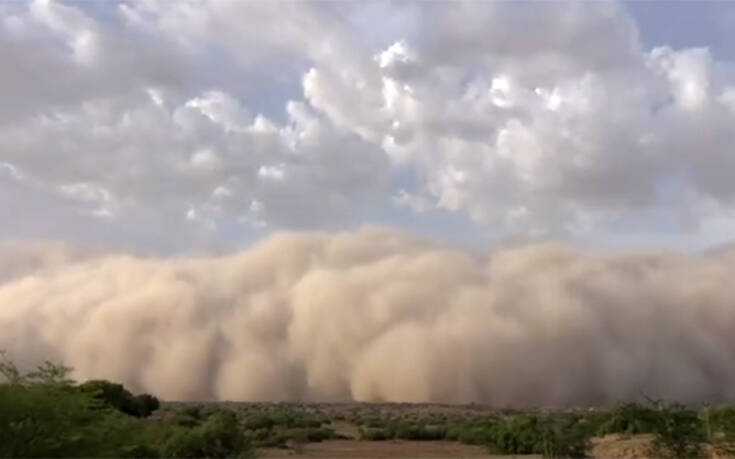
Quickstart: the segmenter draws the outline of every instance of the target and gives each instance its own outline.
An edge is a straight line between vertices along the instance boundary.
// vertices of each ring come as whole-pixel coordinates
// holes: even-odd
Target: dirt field
[[[520,456],[506,456],[489,454],[486,448],[479,446],[465,445],[454,442],[439,441],[435,442],[405,441],[398,440],[375,442],[352,440],[337,440],[318,443],[308,444],[296,449],[260,449],[260,457],[297,459],[304,458],[354,459],[401,458],[485,458],[500,459]],[[604,438],[596,438],[592,440],[593,446],[589,456],[595,458],[645,458],[650,436],[643,435],[639,436],[625,437],[611,435]],[[536,458],[541,456],[527,455],[523,458]]]
[[[261,450],[261,456],[271,458],[288,458],[292,459],[303,458],[348,458],[353,459],[362,458],[480,458],[503,457],[489,455],[486,448],[452,442],[439,441],[435,442],[407,441],[396,440],[388,441],[379,441],[336,440],[319,443],[308,444],[294,450],[268,449]]]

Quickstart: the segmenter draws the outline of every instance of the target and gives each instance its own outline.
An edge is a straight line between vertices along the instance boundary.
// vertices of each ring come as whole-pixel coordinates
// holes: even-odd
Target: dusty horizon
[[[595,253],[558,243],[533,243],[502,246],[483,252],[472,252],[399,230],[377,227],[341,233],[287,233],[271,236],[246,251],[220,256],[171,259],[85,251],[57,244],[4,247],[3,259],[15,261],[0,273],[0,347],[21,362],[56,359],[74,367],[75,379],[108,378],[168,400],[335,401],[477,403],[505,407],[598,405],[639,398],[643,395],[687,402],[716,401],[735,398],[733,286],[730,275],[735,267],[735,251],[725,250],[693,255],[659,252]]]

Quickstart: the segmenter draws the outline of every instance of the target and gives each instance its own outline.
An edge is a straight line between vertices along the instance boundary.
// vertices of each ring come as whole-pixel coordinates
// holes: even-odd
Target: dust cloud
[[[513,407],[594,405],[651,396],[689,402],[735,398],[735,251],[691,255],[667,253],[594,253],[559,244],[533,244],[499,247],[485,253],[474,253],[391,229],[369,228],[349,233],[287,233],[276,235],[243,252],[225,256],[169,259],[122,255],[72,256],[74,250],[58,245],[18,243],[0,246],[0,347],[23,363],[49,358],[75,367],[74,378],[109,378],[169,400],[244,400],[474,402]]]

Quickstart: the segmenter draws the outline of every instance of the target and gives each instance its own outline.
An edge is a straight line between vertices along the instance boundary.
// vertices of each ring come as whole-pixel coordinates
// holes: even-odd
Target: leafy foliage
[[[162,446],[161,452],[164,457],[187,458],[196,458],[205,457],[212,458],[235,457],[251,457],[253,453],[249,440],[239,425],[236,416],[233,412],[222,410],[212,414],[200,425],[193,428],[187,428],[176,426]]]
[[[378,441],[393,439],[420,440],[450,440],[469,444],[486,445],[493,453],[504,454],[538,454],[548,457],[584,457],[594,430],[584,419],[573,415],[516,415],[505,417],[492,417],[462,421],[452,425],[432,424],[391,419],[381,421],[378,417],[363,421],[364,426],[360,428],[360,437],[365,440]]]
[[[719,406],[717,407],[706,407],[703,411],[703,416],[709,425],[711,431],[722,433],[724,438],[730,441],[735,441],[735,406]]]
[[[652,445],[652,453],[657,457],[683,457],[694,458],[703,456],[702,445],[706,439],[703,426],[697,412],[678,403],[659,404],[658,415],[654,441]]]
[[[492,424],[487,432],[489,448],[494,452],[504,454],[540,454],[544,457],[586,457],[591,432],[580,418],[574,415],[520,415]]]
[[[121,385],[105,381],[90,381],[77,386],[67,378],[70,368],[46,362],[34,371],[24,375],[3,353],[0,370],[7,382],[0,384],[0,457],[113,457],[136,458],[169,457],[250,457],[254,453],[248,437],[233,412],[220,410],[201,417],[194,426],[188,427],[172,422],[148,422],[137,419],[150,414],[160,406],[156,397],[145,394],[134,396]]]
[[[648,404],[634,403],[623,404],[607,414],[607,418],[601,425],[598,431],[600,435],[611,433],[636,434],[648,433],[655,434],[650,453],[657,457],[701,457],[703,453],[702,445],[707,439],[704,422],[697,411],[678,403],[665,403],[661,401],[649,400]],[[731,419],[727,411],[715,412],[711,420],[705,417],[710,426],[719,429],[726,428]]]
[[[147,417],[153,412],[159,408],[160,404],[158,399],[148,394],[143,394],[134,396],[120,384],[118,384],[103,380],[92,380],[83,383],[77,387],[83,392],[91,394],[94,398],[103,402],[115,409],[126,414],[137,417]]]
[[[655,405],[646,405],[639,403],[626,403],[612,410],[607,416],[607,420],[603,422],[597,433],[601,435],[612,433],[633,434],[653,433],[657,431],[660,420],[660,414]]]
[[[97,402],[87,395],[69,387],[38,385],[25,386],[17,384],[1,384],[0,389],[0,457],[47,457],[116,456],[122,447],[135,433],[137,426],[132,423],[123,415],[100,408]]]

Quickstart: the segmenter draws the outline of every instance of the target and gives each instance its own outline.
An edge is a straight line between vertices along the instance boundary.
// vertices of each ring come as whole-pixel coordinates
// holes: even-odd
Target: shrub
[[[235,414],[231,411],[221,410],[212,414],[199,426],[192,428],[188,428],[177,426],[171,431],[168,437],[162,444],[161,451],[165,457],[189,458],[207,457],[211,458],[234,457],[250,457],[254,454],[249,440],[239,425]]]
[[[16,384],[1,384],[0,389],[0,457],[115,457],[124,455],[123,447],[135,444],[143,428],[133,419],[108,409],[99,409],[98,404],[92,397],[73,388],[53,385],[40,385],[24,386]]]
[[[712,431],[715,432],[724,434],[726,438],[735,440],[735,407],[731,406],[721,406],[719,407],[706,407],[703,414],[709,424]]]
[[[140,394],[134,397],[133,404],[136,408],[137,414],[136,412],[137,417],[147,417],[160,408],[160,403],[158,399],[150,394],[144,393],[145,394]]]
[[[266,415],[258,415],[247,418],[244,422],[244,427],[251,430],[262,429],[270,429],[276,424],[274,420],[270,417]]]
[[[170,416],[167,420],[170,424],[182,427],[191,428],[197,427],[201,424],[201,420],[181,412],[177,412]]]
[[[420,440],[424,441],[441,440],[445,438],[447,432],[446,428],[440,427],[429,427],[413,424],[399,424],[394,427],[394,432],[393,437],[396,438],[408,440]]]
[[[48,363],[38,367],[36,372],[23,375],[2,354],[0,371],[9,382],[0,384],[0,457],[119,457],[132,458],[155,457],[251,457],[253,450],[234,413],[229,411],[216,411],[198,421],[194,427],[184,427],[174,422],[144,422],[135,418],[149,415],[159,404],[156,398],[146,394],[133,397],[122,385],[104,381],[90,381],[79,386],[71,385],[65,376],[69,369]],[[193,412],[184,410],[190,419]]]
[[[152,446],[143,444],[138,444],[136,445],[121,447],[119,456],[120,458],[133,459],[154,459],[160,457],[160,453],[157,449]]]
[[[536,454],[541,452],[540,441],[540,430],[538,424],[537,416],[514,416],[504,421],[496,424],[488,431],[490,445],[491,449],[496,452],[506,454]]]
[[[393,434],[389,430],[381,428],[360,428],[359,432],[361,440],[376,441],[383,441],[388,440],[393,438]]]
[[[599,434],[614,433],[639,434],[644,433],[654,433],[654,438],[650,452],[657,457],[701,457],[703,453],[702,444],[706,439],[705,428],[697,412],[679,403],[666,404],[660,401],[652,401],[648,404],[632,403],[625,404],[613,410],[602,424],[599,430]],[[720,414],[715,413],[710,421],[714,425],[726,424],[728,417],[727,411]]]
[[[452,426],[447,429],[445,436],[446,440],[455,440],[464,444],[483,445],[489,445],[492,439],[492,429],[495,423],[487,422],[475,422],[470,421],[457,424]]]
[[[90,380],[79,385],[78,389],[83,392],[90,394],[96,399],[121,412],[136,417],[147,417],[153,412],[159,408],[159,403],[158,399],[148,394],[143,394],[134,396],[120,384],[114,383],[104,380]]]
[[[488,423],[466,430],[464,435],[469,435],[470,440],[475,444],[484,443],[488,445],[491,452],[502,454],[539,454],[545,457],[585,457],[592,431],[585,423],[576,416],[570,415],[541,416],[537,415],[514,415],[501,421]],[[464,434],[460,433],[460,440]]]
[[[660,404],[657,412],[659,419],[656,425],[655,437],[652,446],[652,453],[658,457],[687,457],[691,458],[703,456],[702,444],[705,440],[704,428],[697,412],[678,403],[674,403],[666,405]]]
[[[541,453],[544,457],[557,458],[579,458],[587,456],[587,451],[590,446],[590,438],[592,434],[592,430],[585,425],[585,421],[575,417],[563,416],[558,418],[547,417],[540,422],[540,431]]]
[[[660,417],[655,406],[649,406],[638,403],[627,403],[616,408],[607,415],[607,419],[603,421],[598,433],[600,435],[612,433],[634,434],[655,433]]]

